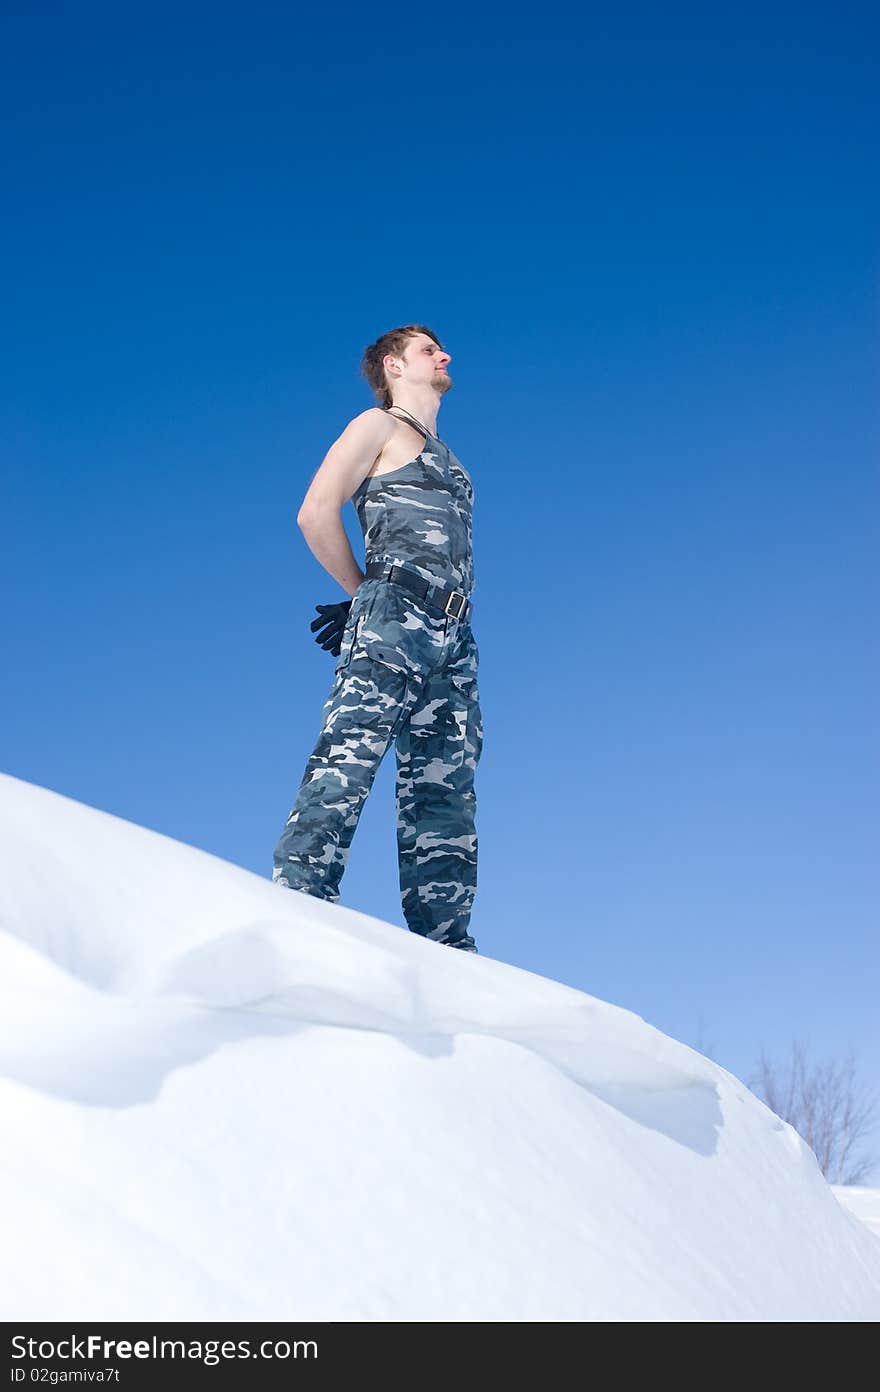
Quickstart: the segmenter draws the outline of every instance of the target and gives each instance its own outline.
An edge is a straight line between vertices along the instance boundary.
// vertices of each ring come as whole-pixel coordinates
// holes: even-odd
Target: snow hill
[[[805,1145],[731,1074],[622,1009],[497,961],[440,947],[364,915],[292,892],[199,851],[19,780],[0,776],[0,1303],[4,1319],[637,1320],[868,1320],[880,1317],[880,1242],[834,1195]]]
[[[863,1186],[845,1186],[833,1185],[833,1190],[841,1202],[853,1213],[857,1215],[868,1228],[880,1238],[880,1188],[871,1188]]]

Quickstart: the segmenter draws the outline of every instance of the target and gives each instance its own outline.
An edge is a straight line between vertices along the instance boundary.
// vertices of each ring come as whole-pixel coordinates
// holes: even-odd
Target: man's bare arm
[[[371,408],[354,418],[330,448],[312,480],[297,516],[297,522],[312,552],[320,563],[351,597],[365,578],[355,560],[341,517],[342,508],[366,476],[394,429],[387,414],[379,408]]]

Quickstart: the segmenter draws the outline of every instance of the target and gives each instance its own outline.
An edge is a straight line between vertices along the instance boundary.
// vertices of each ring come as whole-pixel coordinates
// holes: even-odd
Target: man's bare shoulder
[[[313,479],[302,505],[301,514],[332,508],[340,508],[354,493],[368,473],[396,427],[394,419],[379,407],[373,407],[361,412],[351,420],[331,446]]]
[[[377,451],[391,436],[394,430],[394,417],[389,416],[388,412],[379,407],[372,407],[361,412],[350,420],[343,433],[358,441],[368,442],[377,441]]]

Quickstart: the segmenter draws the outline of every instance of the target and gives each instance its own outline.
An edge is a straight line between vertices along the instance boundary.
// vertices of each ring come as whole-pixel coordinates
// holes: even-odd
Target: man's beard
[[[440,396],[446,393],[452,387],[453,383],[449,374],[444,371],[435,373],[435,386]]]

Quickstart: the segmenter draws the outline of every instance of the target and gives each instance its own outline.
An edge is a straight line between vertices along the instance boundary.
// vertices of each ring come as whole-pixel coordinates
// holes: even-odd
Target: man
[[[477,682],[478,652],[471,627],[473,487],[469,475],[435,432],[441,398],[451,388],[450,355],[426,326],[408,325],[385,334],[364,351],[361,367],[380,404],[356,416],[332,445],[308,488],[297,521],[313,554],[353,599],[340,605],[318,606],[318,642],[337,656],[334,680],[323,710],[320,733],[275,852],[273,878],[280,884],[335,902],[357,823],[381,761],[392,741],[396,748],[397,841],[403,914],[411,931],[454,948],[477,952],[469,927],[477,875],[474,777],[484,741]],[[365,574],[357,566],[340,516],[343,505],[352,498],[365,538]]]

